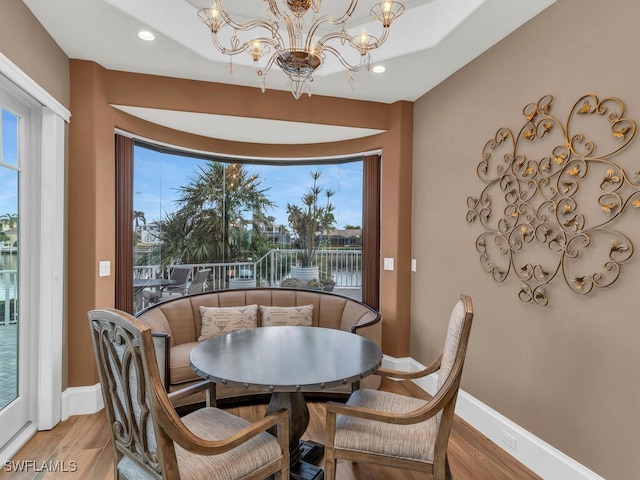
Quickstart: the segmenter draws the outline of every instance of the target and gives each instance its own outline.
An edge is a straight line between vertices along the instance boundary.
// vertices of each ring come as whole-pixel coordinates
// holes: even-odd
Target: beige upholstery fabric
[[[368,452],[400,458],[418,460],[433,464],[434,447],[437,430],[437,425],[434,417],[424,422],[410,425],[396,425],[341,415],[337,416],[336,424],[335,447],[352,450]],[[426,401],[382,391],[366,389],[361,389],[354,391],[346,404],[381,411],[396,413],[408,413],[425,405]]]
[[[452,369],[460,343],[465,315],[463,301],[458,301],[451,312],[446,339],[443,351],[443,355],[440,368],[438,372],[438,381],[437,386],[439,390],[447,379]]]
[[[267,433],[262,433],[257,436],[235,448],[223,454],[214,456],[203,456],[191,453],[175,444],[176,455],[182,480],[206,478],[213,480],[235,480],[243,478],[248,474],[253,472],[262,466],[281,457],[281,451],[275,437]],[[249,425],[248,421],[215,408],[204,408],[185,416],[182,420],[191,431],[202,438],[209,440],[217,440],[227,437]]]
[[[169,376],[172,384],[181,384],[197,380],[202,380],[190,366],[190,352],[197,344],[197,342],[190,342],[174,346],[171,351],[169,367]]]
[[[335,447],[341,448],[433,463],[435,440],[442,415],[441,412],[424,422],[410,425],[395,425],[352,417],[339,415],[336,422]],[[362,389],[353,392],[347,404],[379,411],[393,413],[407,413],[417,409],[426,404],[426,401],[382,391]],[[465,315],[463,301],[458,301],[454,307],[451,314],[440,368],[438,372],[438,390],[444,384],[451,372],[460,343]]]
[[[207,478],[213,480],[238,480],[269,462],[276,460],[281,456],[281,451],[275,437],[267,433],[263,433],[234,449],[223,454],[212,456],[204,456],[192,453],[174,443],[177,460],[182,480]],[[212,408],[205,408],[196,411],[182,418],[185,425],[197,435],[208,440],[221,440],[251,424],[245,420],[218,409]],[[150,474],[126,456],[118,463],[118,469],[122,478],[137,480],[148,480]]]
[[[134,460],[127,456],[123,456],[117,466],[119,475],[120,478],[128,480],[148,480],[152,478],[149,473],[135,462]]]
[[[248,328],[255,328],[258,326],[257,321],[257,313],[258,305],[249,305],[233,307],[200,307],[201,321],[201,332],[198,341],[202,341],[213,336],[238,330]]]
[[[286,307],[275,307],[260,305],[260,309],[263,326],[312,326],[314,305],[310,305]]]

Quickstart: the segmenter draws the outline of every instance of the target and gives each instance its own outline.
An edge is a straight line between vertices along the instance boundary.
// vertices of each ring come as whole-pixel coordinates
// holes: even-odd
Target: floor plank
[[[6,468],[0,469],[0,480],[67,480],[80,479],[101,480],[114,478],[114,453],[110,440],[104,410],[95,414],[72,417],[47,432],[38,432],[15,456],[12,461],[32,461],[28,472],[8,472]],[[457,416],[454,421],[448,448],[452,473],[455,480],[541,480],[536,475]],[[396,469],[363,463],[357,464],[339,460],[337,467],[337,480],[428,480],[432,477],[426,473]],[[325,402],[309,402],[310,423],[303,438],[321,443],[325,442]],[[384,380],[381,388],[386,391],[428,399],[428,395],[413,382]],[[266,404],[226,408],[230,413],[241,416],[252,422],[264,416]],[[36,472],[34,466],[40,468],[45,467],[44,471]],[[316,464],[322,466],[324,461],[321,457]],[[46,470],[59,469],[55,472]]]

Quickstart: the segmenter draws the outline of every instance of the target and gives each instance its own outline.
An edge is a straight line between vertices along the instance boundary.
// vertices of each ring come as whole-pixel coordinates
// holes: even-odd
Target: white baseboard
[[[61,420],[65,420],[74,415],[80,415],[96,413],[104,407],[100,384],[84,387],[73,387],[67,388],[62,394],[61,411]]]
[[[510,455],[546,480],[605,480],[603,478],[497,412],[461,389],[458,396],[455,413],[475,428]],[[409,371],[418,371],[425,367],[410,357],[396,358],[385,356],[383,360],[383,366],[387,368]],[[437,372],[430,376],[413,380],[416,384],[431,395],[435,394],[437,383]]]

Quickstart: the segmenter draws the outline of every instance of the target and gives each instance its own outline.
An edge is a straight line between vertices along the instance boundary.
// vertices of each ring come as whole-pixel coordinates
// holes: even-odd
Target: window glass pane
[[[1,159],[4,163],[16,166],[18,166],[18,117],[5,109],[2,109],[1,127],[2,139],[2,154]]]
[[[136,278],[169,279],[169,282],[136,282],[134,302],[137,310],[170,296],[229,288],[288,286],[296,275],[296,267],[310,265],[316,269],[310,278],[300,277],[296,285],[301,288],[326,289],[338,288],[341,293],[357,298],[361,296],[361,255],[363,159],[340,164],[270,165],[251,163],[235,163],[163,153],[136,144],[134,151],[134,274]],[[196,272],[207,270],[204,282],[197,283]],[[188,279],[184,280],[185,269],[179,270],[176,265],[189,268]]]
[[[18,288],[18,231],[18,172],[12,169],[0,166],[0,333],[0,410],[17,398],[18,390],[18,314],[17,310]],[[16,150],[9,148],[12,154]]]

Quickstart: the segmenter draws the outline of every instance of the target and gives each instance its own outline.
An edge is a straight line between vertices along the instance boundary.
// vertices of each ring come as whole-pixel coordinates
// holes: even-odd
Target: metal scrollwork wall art
[[[522,282],[518,297],[523,301],[546,306],[549,301],[548,290],[552,281],[560,276],[575,293],[588,294],[596,287],[607,287],[615,283],[621,273],[621,264],[630,259],[634,251],[633,243],[628,236],[613,227],[627,209],[640,213],[640,162],[635,158],[635,168],[623,168],[623,162],[632,160],[623,155],[636,134],[636,122],[625,117],[625,104],[618,98],[599,99],[593,93],[579,99],[572,108],[564,124],[550,113],[554,98],[548,95],[524,108],[525,123],[516,136],[509,128],[500,128],[494,138],[485,145],[476,174],[487,184],[478,197],[468,197],[468,223],[479,222],[485,231],[475,240],[482,267],[498,282],[503,282],[512,272]]]

